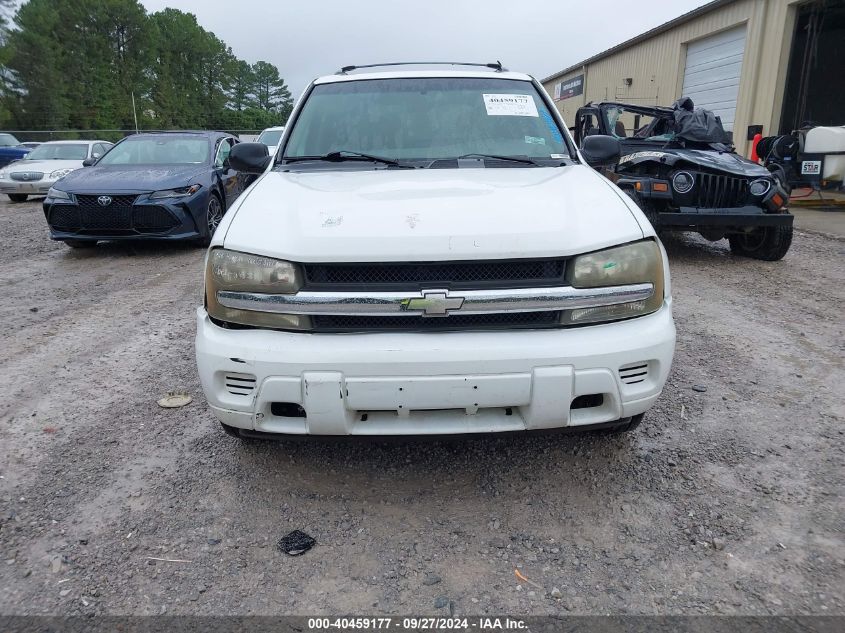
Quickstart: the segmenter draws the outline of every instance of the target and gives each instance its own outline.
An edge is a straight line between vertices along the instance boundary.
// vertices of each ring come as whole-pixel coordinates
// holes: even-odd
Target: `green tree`
[[[252,72],[255,84],[255,96],[256,106],[262,110],[279,112],[286,119],[292,108],[292,99],[290,91],[274,65],[264,61],[258,61],[252,67]]]
[[[4,32],[0,21],[0,124],[9,121],[29,129],[94,129],[133,128],[133,98],[141,128],[199,128],[254,129],[282,123],[291,112],[292,98],[276,67],[264,61],[251,65],[235,57],[231,49],[214,34],[202,28],[193,14],[170,8],[149,15],[138,0],[29,0],[19,8],[14,18],[15,28]],[[13,6],[16,0],[0,0],[0,11]]]
[[[137,0],[30,0],[20,8],[14,19],[17,28],[9,32],[5,48],[8,55],[6,65],[14,80],[12,88],[20,103],[17,118],[28,127],[51,129],[68,127],[89,128],[111,128],[132,125],[132,92],[142,99],[147,87],[146,70],[150,53],[146,12]]]

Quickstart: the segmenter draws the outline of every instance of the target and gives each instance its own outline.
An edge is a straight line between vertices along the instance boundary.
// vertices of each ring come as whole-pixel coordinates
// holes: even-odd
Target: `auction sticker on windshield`
[[[483,94],[487,114],[491,116],[523,116],[538,117],[539,115],[536,105],[532,96],[520,94]]]

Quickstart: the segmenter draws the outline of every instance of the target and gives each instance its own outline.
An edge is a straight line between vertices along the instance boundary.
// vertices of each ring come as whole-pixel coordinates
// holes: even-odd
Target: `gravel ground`
[[[661,399],[637,431],[627,435],[540,436],[448,442],[239,442],[223,434],[205,406],[193,361],[194,309],[200,299],[202,250],[190,246],[109,244],[81,253],[49,241],[39,202],[0,205],[0,283],[3,289],[0,412],[0,614],[128,614],[445,613],[845,614],[845,536],[843,492],[845,242],[801,232],[784,262],[768,263],[732,258],[723,242],[712,244],[691,237],[667,238],[674,282],[678,343],[674,369]],[[275,549],[277,539],[296,527],[314,536],[319,544],[300,558],[289,558]],[[173,388],[185,388],[195,401],[183,409],[161,410],[155,400]],[[517,581],[515,568],[531,582]]]

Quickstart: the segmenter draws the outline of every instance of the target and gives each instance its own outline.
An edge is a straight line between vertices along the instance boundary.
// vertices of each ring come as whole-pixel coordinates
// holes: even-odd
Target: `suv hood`
[[[290,172],[272,171],[262,176],[241,200],[224,236],[225,248],[303,262],[358,261],[428,261],[569,256],[643,238],[643,231],[621,196],[609,182],[587,166],[579,164],[553,168],[493,168]]]
[[[90,166],[70,173],[61,180],[60,190],[76,193],[126,193],[147,192],[182,187],[192,184],[197,175],[208,169],[202,165],[188,164],[190,165],[175,165],[153,166],[148,165],[128,166]]]
[[[623,170],[635,165],[645,162],[659,162],[672,166],[678,163],[690,164],[711,170],[722,171],[736,175],[753,178],[770,177],[771,173],[766,168],[743,157],[733,152],[713,150],[672,148],[664,149],[637,148],[627,147],[623,146],[623,155],[619,161],[619,169]]]

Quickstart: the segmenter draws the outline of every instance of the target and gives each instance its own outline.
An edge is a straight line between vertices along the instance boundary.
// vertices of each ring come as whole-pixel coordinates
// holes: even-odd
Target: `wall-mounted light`
[[[632,84],[632,78],[630,77],[626,77],[628,78],[624,78],[623,81],[625,85],[630,87]]]

